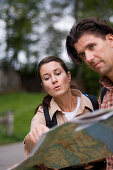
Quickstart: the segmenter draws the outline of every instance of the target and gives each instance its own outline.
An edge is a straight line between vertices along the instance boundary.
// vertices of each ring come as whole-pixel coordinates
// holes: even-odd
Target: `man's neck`
[[[106,87],[109,86],[113,87],[113,81],[111,81],[108,77],[105,76],[101,77],[101,79],[99,81],[101,85]]]
[[[113,73],[110,73],[107,77],[113,84]]]

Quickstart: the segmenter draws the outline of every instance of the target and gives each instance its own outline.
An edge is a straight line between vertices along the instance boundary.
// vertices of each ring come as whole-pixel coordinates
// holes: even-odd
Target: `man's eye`
[[[80,56],[80,58],[84,58],[85,57],[85,53],[81,53]]]
[[[95,45],[96,44],[91,44],[90,46],[89,44],[89,49],[94,49]]]

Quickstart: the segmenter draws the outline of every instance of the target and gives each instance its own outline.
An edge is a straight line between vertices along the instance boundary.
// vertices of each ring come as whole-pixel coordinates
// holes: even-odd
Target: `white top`
[[[81,97],[77,96],[77,105],[74,111],[72,112],[62,112],[64,113],[67,120],[70,120],[74,118],[80,105],[80,98]]]

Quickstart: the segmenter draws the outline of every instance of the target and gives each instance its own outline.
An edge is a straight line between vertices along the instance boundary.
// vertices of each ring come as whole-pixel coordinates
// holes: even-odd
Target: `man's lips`
[[[98,62],[92,66],[94,66],[94,68],[97,68],[101,62]]]

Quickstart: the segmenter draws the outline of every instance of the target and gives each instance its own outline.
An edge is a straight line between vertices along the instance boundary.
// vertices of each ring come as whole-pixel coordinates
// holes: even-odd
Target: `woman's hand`
[[[38,141],[41,135],[46,132],[49,131],[49,128],[42,124],[39,124],[33,128],[26,137],[25,140],[25,147],[28,153],[30,153]]]

